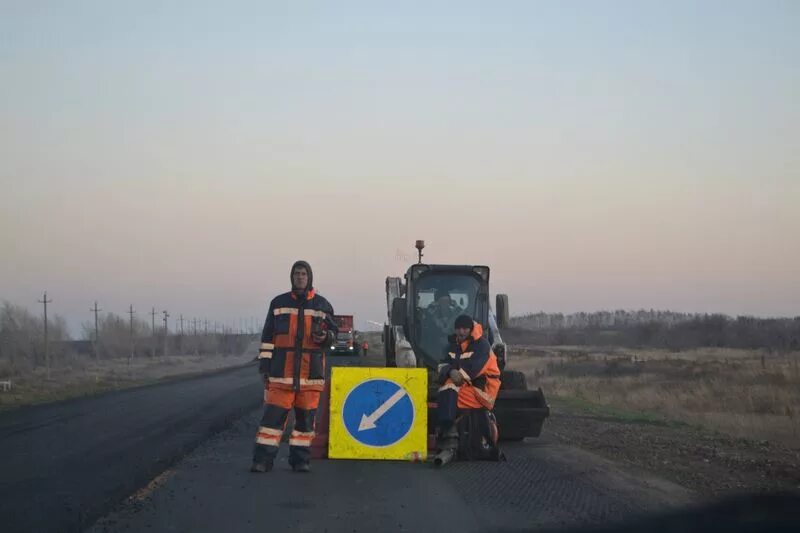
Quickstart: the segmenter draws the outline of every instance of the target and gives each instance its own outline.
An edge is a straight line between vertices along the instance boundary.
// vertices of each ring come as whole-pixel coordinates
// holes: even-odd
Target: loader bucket
[[[498,426],[501,440],[521,440],[526,437],[540,437],[544,421],[551,413],[541,388],[537,390],[500,390],[495,404],[494,411]]]

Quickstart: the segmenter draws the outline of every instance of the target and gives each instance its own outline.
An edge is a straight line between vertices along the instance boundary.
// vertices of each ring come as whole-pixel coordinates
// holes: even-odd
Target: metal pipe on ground
[[[456,449],[446,449],[438,453],[434,458],[433,462],[435,467],[439,467],[443,466],[451,461],[455,458]]]

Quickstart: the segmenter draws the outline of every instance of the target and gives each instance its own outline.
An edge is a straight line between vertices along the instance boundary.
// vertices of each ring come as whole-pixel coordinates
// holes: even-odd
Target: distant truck
[[[339,331],[335,340],[331,347],[331,354],[346,355],[359,355],[359,346],[357,342],[356,335],[354,328],[354,322],[353,315],[334,315],[334,319],[338,327]]]

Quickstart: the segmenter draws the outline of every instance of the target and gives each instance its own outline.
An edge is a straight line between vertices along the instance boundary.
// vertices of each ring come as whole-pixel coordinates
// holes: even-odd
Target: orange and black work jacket
[[[500,372],[496,358],[487,339],[483,335],[483,327],[478,323],[473,321],[473,329],[470,336],[461,343],[457,342],[454,335],[449,337],[450,342],[448,356],[439,364],[438,369],[439,382],[441,386],[440,392],[449,389],[457,391],[459,407],[468,408],[484,408],[492,410],[500,387]],[[452,369],[457,370],[463,379],[462,385],[458,386],[449,378],[449,374]]]
[[[333,308],[326,299],[311,289],[304,299],[293,292],[284,293],[273,299],[270,305],[262,334],[259,355],[260,371],[268,379],[270,387],[297,391],[304,390],[323,390],[325,375],[325,350],[337,333],[338,329],[333,319]],[[312,340],[312,333],[314,329],[328,330],[328,339],[321,344]]]

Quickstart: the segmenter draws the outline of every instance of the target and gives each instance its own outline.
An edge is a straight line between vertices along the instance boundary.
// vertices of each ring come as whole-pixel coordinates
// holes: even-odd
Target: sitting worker
[[[452,300],[448,292],[444,290],[437,290],[434,295],[434,301],[426,308],[424,320],[429,327],[441,333],[443,341],[452,332],[455,320],[463,310]]]
[[[439,425],[437,443],[440,455],[445,457],[444,463],[453,458],[501,460],[502,456],[497,445],[498,439],[498,428],[492,411],[500,386],[500,373],[495,356],[488,341],[483,335],[483,327],[467,315],[461,315],[456,318],[454,326],[455,334],[449,338],[450,348],[448,355],[439,367],[438,418]]]

